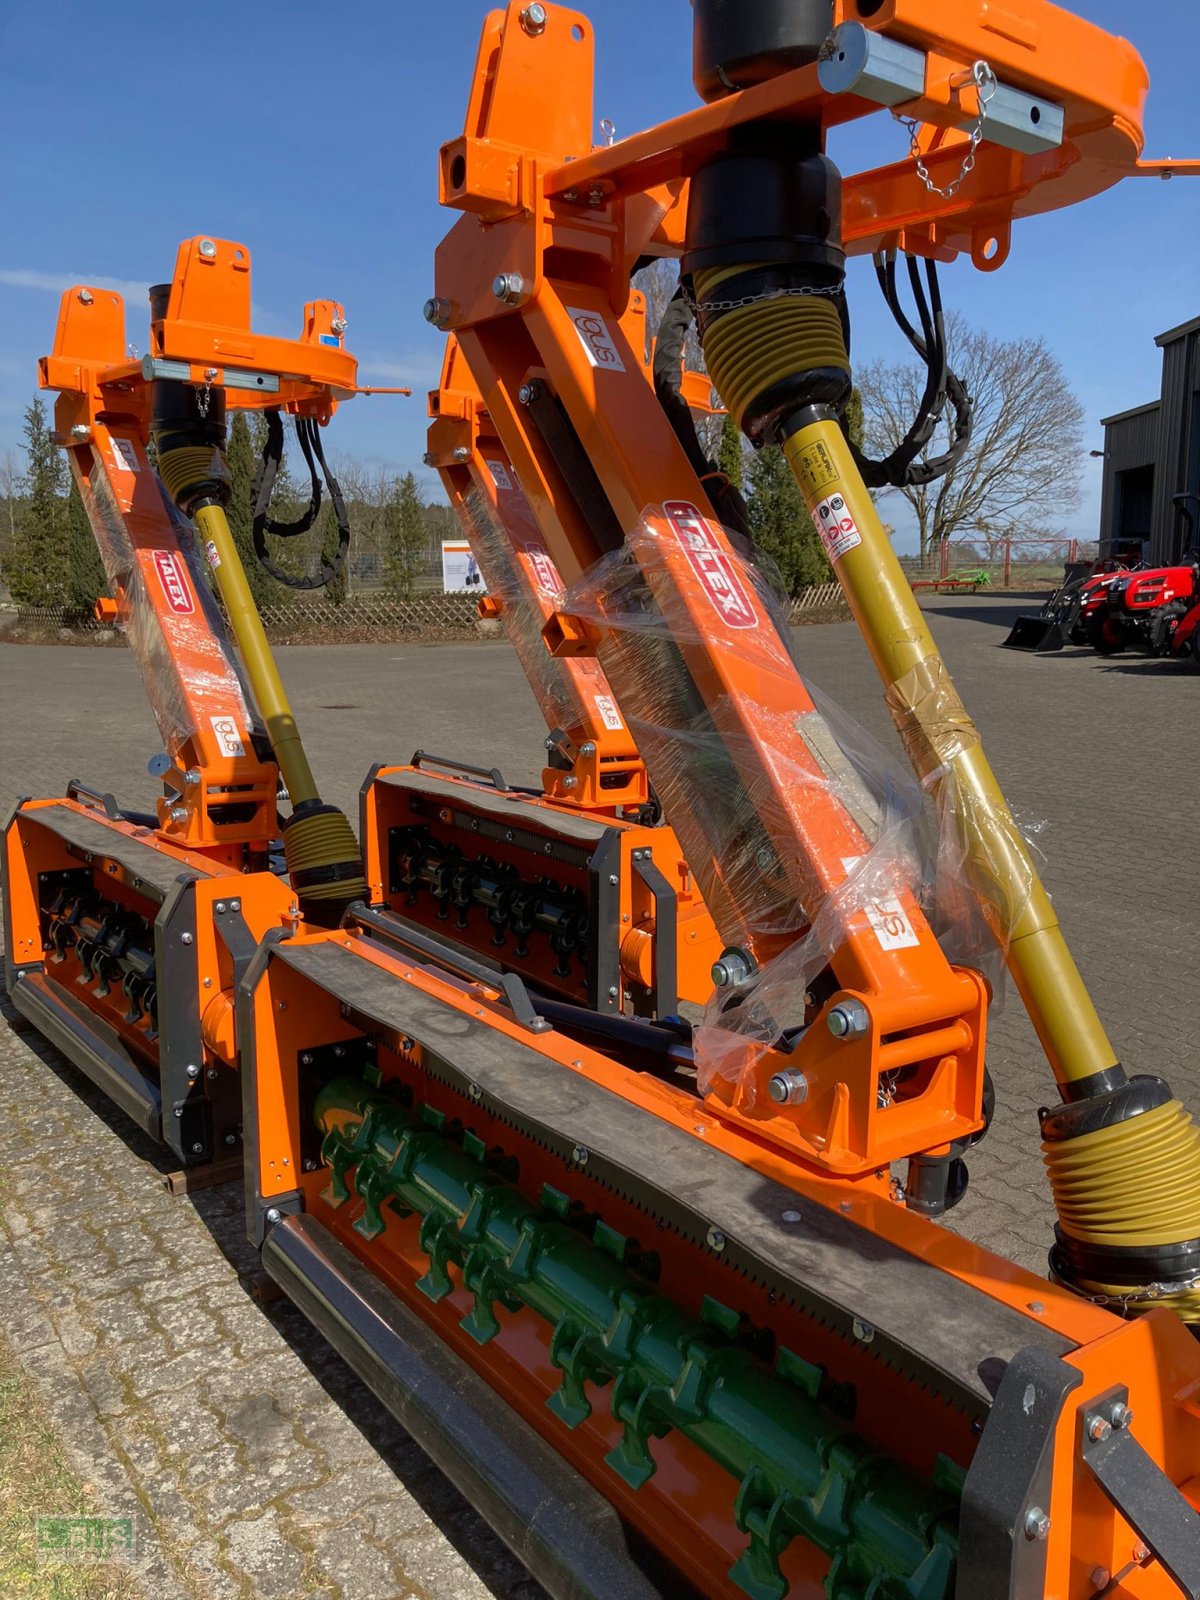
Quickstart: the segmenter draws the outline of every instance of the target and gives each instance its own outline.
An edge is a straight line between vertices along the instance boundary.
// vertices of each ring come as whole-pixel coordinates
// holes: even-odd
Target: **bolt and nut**
[[[448,326],[451,314],[450,302],[442,296],[431,296],[424,302],[423,311],[424,319],[433,326],[441,329]]]
[[[772,1075],[768,1082],[768,1092],[772,1100],[781,1105],[794,1105],[804,1103],[808,1093],[808,1080],[803,1073],[794,1069],[787,1069]]]
[[[525,292],[525,281],[521,274],[514,272],[496,274],[492,287],[494,297],[508,304],[516,304]]]
[[[735,987],[745,982],[752,976],[754,968],[750,959],[742,950],[730,949],[723,952],[721,957],[712,965],[711,975],[714,985],[719,988]]]
[[[864,1004],[857,1000],[846,1000],[834,1006],[827,1016],[827,1026],[830,1033],[836,1038],[847,1039],[861,1037],[867,1034],[870,1028],[870,1014]]]
[[[1025,1517],[1023,1525],[1026,1538],[1031,1541],[1044,1541],[1048,1538],[1051,1528],[1051,1519],[1044,1509],[1038,1505],[1030,1508]]]

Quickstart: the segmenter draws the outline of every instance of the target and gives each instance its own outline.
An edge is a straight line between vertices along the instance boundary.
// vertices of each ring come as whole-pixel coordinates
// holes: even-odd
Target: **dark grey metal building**
[[[1200,532],[1200,321],[1198,317],[1157,337],[1156,344],[1163,350],[1163,379],[1160,400],[1103,419],[1105,442],[1100,536],[1101,554],[1117,553],[1141,542],[1143,555],[1153,564],[1167,564],[1180,558],[1189,547],[1192,537],[1186,512],[1190,512]]]

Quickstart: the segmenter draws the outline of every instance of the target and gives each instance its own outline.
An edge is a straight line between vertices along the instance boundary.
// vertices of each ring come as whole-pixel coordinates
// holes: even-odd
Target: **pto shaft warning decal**
[[[842,495],[834,494],[819,502],[814,511],[814,522],[825,550],[832,563],[862,543],[862,538],[852,515]]]

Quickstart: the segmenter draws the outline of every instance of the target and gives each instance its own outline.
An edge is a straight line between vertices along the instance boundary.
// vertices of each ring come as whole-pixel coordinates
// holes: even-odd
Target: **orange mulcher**
[[[1013,219],[1084,200],[1129,175],[1200,171],[1198,164],[1140,161],[1146,74],[1133,47],[1044,0],[693,0],[695,111],[616,143],[592,145],[592,24],[567,7],[516,0],[485,18],[463,135],[441,149],[441,200],[462,214],[439,249],[427,319],[448,336],[428,444],[550,727],[543,794],[423,753],[365,786],[361,861],[346,824],[306,788],[296,732],[238,589],[223,525],[218,396],[289,408],[316,425],[356,382],[329,307],[312,307],[299,345],[256,344],[246,317],[182,316],[200,256],[236,273],[239,246],[188,244],[144,375],[75,333],[71,296],[45,380],[65,389],[59,417],[102,545],[115,527],[127,558],[106,563],[170,735],[161,815],[134,820],[86,792],[21,807],[7,837],[9,985],[15,1002],[117,1093],[132,1050],[168,1058],[239,1075],[248,1231],[274,1276],[559,1600],[645,1600],[695,1592],[716,1600],[1080,1600],[1200,1595],[1200,1135],[1163,1080],[1119,1064],[969,719],[880,525],[868,489],[936,479],[970,446],[971,399],[949,364],[936,265],[962,254],[988,272],[1008,256]],[[704,455],[676,357],[692,321],[721,401],[753,443],[783,448],[862,634],[914,773],[900,771],[804,683],[802,654],[738,497]],[[993,1114],[985,1060],[988,1004],[1005,968],[1033,1021],[1058,1094],[1040,1127],[1057,1215],[1046,1281],[939,1227]],[[917,417],[889,458],[871,461],[848,442],[846,253],[873,251],[882,293],[929,375]],[[883,107],[910,127],[895,161],[843,179],[825,152],[828,131]],[[655,256],[680,257],[680,291],[662,322],[651,373],[631,273]],[[196,550],[208,549],[246,667],[247,699],[222,633],[202,648],[180,624],[202,612]],[[286,884],[268,868],[273,755],[294,801]],[[152,926],[160,989],[150,1021],[112,1018],[114,977],[136,994]],[[688,1022],[672,1014],[712,951],[714,992]],[[165,498],[140,450],[153,415]]]

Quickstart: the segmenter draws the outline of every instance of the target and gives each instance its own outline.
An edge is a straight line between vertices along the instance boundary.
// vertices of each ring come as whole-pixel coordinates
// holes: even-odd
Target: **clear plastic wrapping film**
[[[134,443],[114,439],[114,447],[128,471],[140,475],[136,490],[118,496],[101,452],[93,449],[90,473],[75,472],[110,590],[118,604],[117,621],[135,654],[147,696],[166,749],[174,754],[194,736],[202,718],[214,725],[219,745],[230,755],[240,743],[249,754],[249,737],[262,734],[261,723],[252,711],[218,606],[209,588],[192,526],[172,503]],[[136,540],[130,530],[132,521],[144,522],[153,539]],[[153,602],[147,585],[157,581],[166,605]],[[220,731],[233,712],[237,729]],[[168,535],[173,535],[179,549],[172,549]]]
[[[456,503],[457,516],[485,579],[490,597],[499,603],[501,621],[550,728],[585,730],[597,721],[611,733],[624,733],[609,684],[598,662],[587,657],[559,660],[548,652],[542,634],[544,623],[556,608],[565,585],[544,543],[540,528],[508,462],[490,460],[485,463],[496,484],[495,504],[477,487]]]
[[[578,718],[577,704],[566,665],[549,654],[542,639],[542,629],[549,608],[563,585],[543,546],[539,530],[519,489],[514,488],[508,498],[521,504],[505,506],[509,527],[502,524],[499,514],[480,489],[474,488],[456,504],[458,518],[485,580],[489,596],[499,604],[501,622],[549,724],[568,726]],[[538,554],[542,582],[536,586],[518,565],[531,543]],[[529,538],[523,541],[510,524],[522,505],[529,517]]]
[[[698,1082],[706,1090],[717,1075],[748,1080],[752,1061],[805,1021],[806,999],[852,927],[871,926],[883,946],[904,937],[914,903],[951,962],[983,971],[996,990],[1003,972],[1003,951],[1023,908],[1018,904],[988,904],[986,920],[965,872],[971,830],[963,826],[965,801],[955,780],[956,761],[979,742],[944,676],[926,662],[927,687],[942,718],[921,717],[919,776],[907,770],[857,723],[804,682],[779,580],[768,557],[736,547],[736,536],[709,527],[699,535],[721,554],[658,582],[674,554],[665,544],[679,530],[661,507],[648,507],[621,549],[606,555],[566,592],[560,607],[597,630],[597,653],[693,872],[727,945],[771,951],[749,983],[715,992],[696,1034]],[[721,685],[697,686],[714,640],[695,596],[705,589],[720,609],[756,615],[755,668],[730,695],[758,684],[776,709],[759,704],[753,718],[731,715]],[[806,818],[823,831],[823,871],[795,845]],[[917,754],[919,735],[900,726],[911,753]],[[693,595],[684,593],[693,570],[699,574]],[[800,709],[778,710],[781,697]]]

